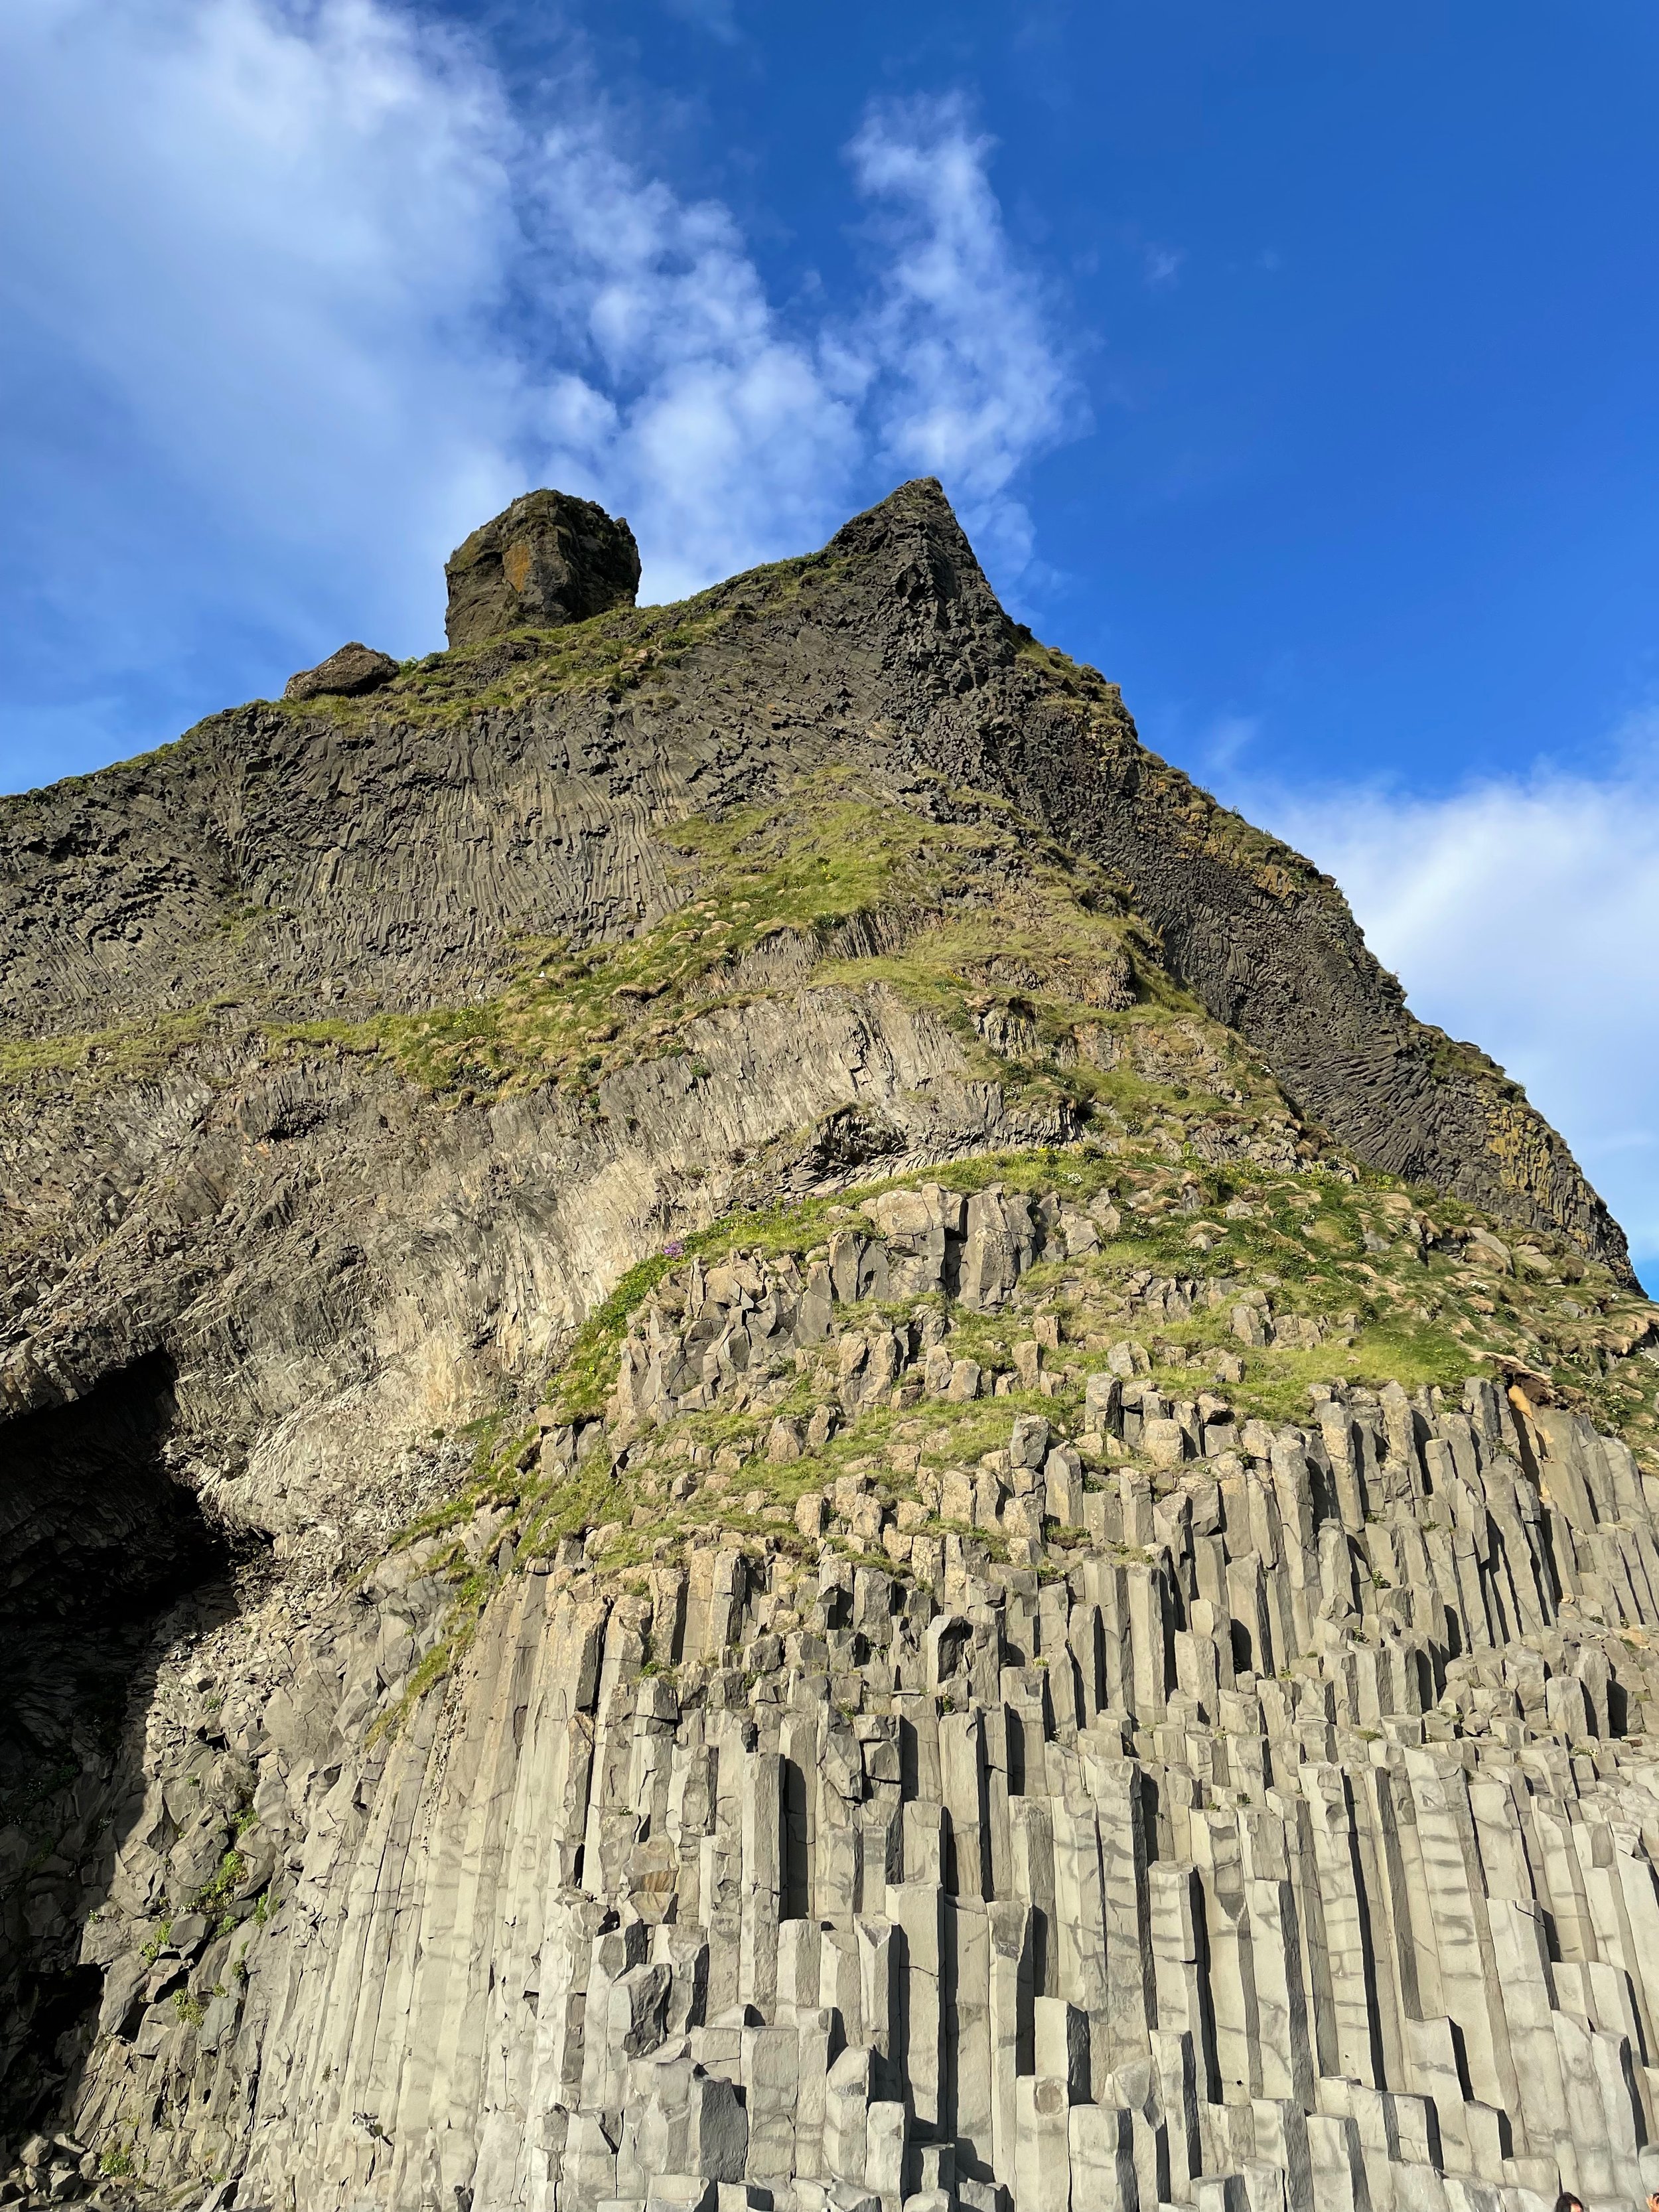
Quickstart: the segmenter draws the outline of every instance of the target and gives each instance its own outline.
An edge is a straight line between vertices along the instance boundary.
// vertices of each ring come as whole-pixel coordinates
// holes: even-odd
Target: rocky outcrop
[[[471,646],[520,627],[544,629],[580,622],[635,602],[641,569],[636,544],[625,520],[611,518],[597,503],[545,489],[526,495],[465,540],[446,566],[448,595],[446,630],[451,647]]]
[[[1068,2211],[1098,2197],[1125,2212],[1536,2212],[1563,2184],[1608,2203],[1655,2172],[1659,1320],[1565,1147],[1488,1062],[1413,1023],[1331,886],[1139,748],[1114,690],[1006,621],[934,485],[860,516],[822,553],[643,611],[626,526],[547,493],[479,532],[451,574],[466,642],[384,678],[219,715],[170,750],[1,808],[0,1510],[12,1651],[0,1701],[0,2202],[417,2211]]]
[[[288,680],[283,696],[286,702],[301,702],[318,696],[360,696],[381,687],[398,673],[398,663],[386,655],[352,641],[313,667],[295,674]]]
[[[733,1254],[667,1275],[625,1348],[609,1421],[533,1428],[520,1480],[592,1486],[597,1514],[669,1475],[694,1521],[683,1540],[639,1533],[635,1566],[611,1565],[620,1525],[543,1541],[499,1505],[391,1554],[346,1596],[296,1612],[274,1599],[164,1669],[147,1726],[145,1786],[86,1949],[104,1992],[70,2142],[126,2142],[154,2185],[229,2171],[249,2203],[421,2207],[951,2207],[1421,2205],[1534,2212],[1565,2185],[1594,2203],[1630,2198],[1655,2182],[1659,1686],[1644,1642],[1659,1613],[1655,1480],[1581,1419],[1473,1380],[1461,1397],[1327,1388],[1301,1425],[1238,1419],[1224,1390],[1170,1399],[1139,1376],[1134,1352],[1054,1376],[1061,1407],[973,1416],[976,1460],[955,1465],[940,1418],[1030,1384],[1023,1365],[1000,1380],[950,1347],[1055,1254],[1092,1260],[1111,1209],[929,1187],[886,1193],[817,1262]],[[684,1424],[726,1402],[757,1411],[809,1370],[830,1382],[826,1423],[772,1422],[763,1466],[802,1470],[793,1510],[750,1501],[746,1531],[715,1518],[720,1471]],[[483,1573],[495,1588],[446,1696],[410,1697],[447,1633],[456,1577]],[[1231,1300],[1227,1285],[1138,1285],[1142,1310]],[[815,1486],[814,1456],[867,1431],[872,1449]],[[33,2146],[40,2180],[71,2161],[44,2138]],[[894,1297],[921,1300],[896,1343]]]
[[[396,1008],[469,1001],[494,989],[516,935],[617,936],[651,924],[687,892],[666,866],[665,834],[835,770],[874,801],[942,809],[963,786],[1018,801],[1030,818],[1127,883],[1172,973],[1261,1054],[1300,1110],[1364,1160],[1528,1226],[1566,1228],[1588,1252],[1626,1266],[1624,1240],[1558,1136],[1481,1055],[1418,1024],[1366,949],[1339,892],[1295,854],[1233,817],[1139,745],[1115,686],[1026,641],[1001,611],[937,484],[910,484],[842,531],[823,554],[734,580],[681,608],[592,612],[631,598],[632,537],[587,504],[537,493],[478,533],[453,588],[483,593],[484,644],[411,669],[355,708],[248,707],[214,718],[168,751],[3,805],[8,894],[0,908],[0,975],[22,1035],[94,1031],[228,994]],[[605,553],[567,607],[552,552],[536,624],[589,617],[539,640],[494,635],[520,620],[501,532],[539,500],[586,516]],[[514,571],[541,575],[534,532]]]
[[[883,705],[929,765],[1016,796],[1077,851],[1095,854],[1130,885],[1134,905],[1158,933],[1165,962],[1215,1018],[1238,1030],[1262,1056],[1298,1108],[1369,1163],[1467,1198],[1512,1221],[1567,1225],[1589,1249],[1623,1262],[1624,1238],[1559,1138],[1485,1055],[1414,1021],[1396,980],[1378,968],[1335,884],[1292,851],[1233,816],[1140,744],[1117,686],[1039,647],[1018,650],[958,524],[935,483],[912,483],[845,526],[836,540],[860,579],[860,625],[890,675]]]

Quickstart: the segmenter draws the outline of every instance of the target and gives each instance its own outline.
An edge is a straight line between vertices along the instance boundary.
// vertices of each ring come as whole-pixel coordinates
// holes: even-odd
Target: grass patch
[[[646,1565],[656,1547],[719,1528],[723,1540],[794,1545],[793,1505],[856,1466],[890,1502],[913,1498],[926,1471],[969,1466],[1005,1443],[1018,1415],[1033,1412],[1073,1435],[1081,1424],[1082,1376],[1103,1366],[1106,1344],[1124,1338],[1148,1349],[1152,1379],[1171,1398],[1214,1387],[1224,1352],[1243,1360],[1243,1379],[1221,1386],[1237,1418],[1306,1422],[1316,1384],[1440,1388],[1455,1401],[1470,1374],[1498,1374],[1488,1354],[1534,1346],[1542,1310],[1560,1297],[1561,1278],[1509,1277],[1466,1263],[1455,1231],[1482,1224],[1475,1210],[1438,1199],[1429,1220],[1416,1194],[1385,1176],[1311,1163],[1293,1173],[1218,1167],[1154,1138],[977,1158],[941,1169],[933,1179],[964,1193],[989,1185],[1116,1210],[1120,1228],[1095,1255],[1047,1260],[1028,1270],[1007,1308],[976,1313],[939,1297],[836,1309],[842,1332],[912,1317],[921,1304],[948,1307],[950,1352],[1007,1377],[1042,1314],[1059,1318],[1061,1340],[1043,1357],[1054,1387],[953,1403],[938,1398],[865,1408],[818,1448],[780,1463],[764,1456],[771,1422],[837,1400],[836,1344],[779,1353],[763,1376],[765,1403],[681,1414],[638,1443],[620,1472],[607,1444],[573,1468],[538,1468],[527,1449],[536,1432],[503,1415],[480,1427],[473,1480],[464,1495],[413,1526],[410,1534],[456,1529],[486,1505],[503,1509],[483,1561],[471,1563],[458,1543],[436,1565],[456,1586],[442,1637],[412,1679],[392,1727],[460,1661],[501,1577],[495,1559],[504,1538],[520,1559],[550,1556],[562,1539],[609,1527],[616,1532],[595,1563],[612,1577]],[[561,1421],[575,1424],[602,1414],[632,1316],[675,1268],[738,1253],[805,1262],[842,1226],[877,1235],[863,1200],[921,1179],[909,1175],[836,1194],[730,1216],[631,1269],[579,1333],[544,1395]],[[1602,1340],[1649,1309],[1556,1243],[1587,1319],[1581,1344],[1553,1366],[1560,1394],[1601,1418],[1634,1387],[1606,1366]],[[1312,1316],[1330,1334],[1323,1343],[1243,1344],[1232,1313],[1251,1289],[1267,1289],[1275,1325]],[[1190,1311],[1150,1311],[1134,1297],[1152,1282],[1196,1286]],[[690,1496],[672,1498],[677,1470],[694,1475]]]
[[[1144,1124],[1157,1117],[1229,1119],[1285,1110],[1267,1076],[1163,973],[1154,946],[1108,875],[1070,854],[1002,802],[969,793],[939,793],[939,817],[860,800],[847,771],[811,777],[785,797],[719,819],[694,818],[662,833],[670,873],[684,896],[670,914],[635,938],[575,948],[551,940],[522,941],[510,979],[494,997],[472,1006],[270,1026],[271,1048],[382,1054],[428,1095],[470,1102],[551,1084],[600,1113],[606,1079],[641,1060],[678,1056],[692,1084],[706,1078],[696,1024],[710,1012],[811,987],[890,989],[953,1034],[971,1077],[999,1085],[1012,1099],[1063,1099],[1075,1115]]]
[[[616,704],[630,699],[641,708],[668,710],[678,704],[672,688],[680,665],[730,630],[819,588],[842,565],[839,555],[820,552],[761,566],[677,604],[608,611],[580,623],[544,630],[530,626],[407,662],[389,684],[362,696],[269,702],[287,716],[310,722],[323,717],[349,728],[368,720],[462,724],[481,710],[518,708],[565,693],[585,693]]]
[[[0,1088],[32,1089],[49,1079],[55,1086],[67,1078],[76,1090],[102,1089],[116,1085],[153,1082],[166,1075],[180,1056],[226,1033],[220,1007],[198,1006],[96,1031],[33,1037],[0,1037]]]

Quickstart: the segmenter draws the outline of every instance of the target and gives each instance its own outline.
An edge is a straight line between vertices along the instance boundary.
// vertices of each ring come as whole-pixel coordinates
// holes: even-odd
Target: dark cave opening
[[[101,1890],[113,1847],[112,1814],[141,1785],[138,1740],[125,1723],[154,1669],[158,1633],[182,1599],[197,1598],[203,1620],[234,1604],[232,1547],[174,1468],[170,1449],[177,1426],[174,1365],[155,1352],[105,1377],[81,1400],[23,1415],[0,1425],[0,1598],[9,1637],[0,1674],[0,2130],[37,2123],[51,2110],[75,2065],[102,1977],[79,1961],[82,1916]]]
[[[0,1428],[0,1593],[15,1644],[0,1688],[0,1818],[16,1816],[70,1759],[110,1741],[125,1711],[131,1662],[155,1615],[184,1593],[228,1575],[231,1554],[223,1535],[207,1520],[195,1495],[169,1468],[167,1447],[175,1423],[174,1369],[166,1355],[156,1352],[106,1377],[80,1401],[24,1415]]]

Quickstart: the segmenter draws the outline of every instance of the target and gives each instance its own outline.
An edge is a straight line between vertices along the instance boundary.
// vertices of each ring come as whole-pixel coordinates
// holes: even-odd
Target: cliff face
[[[1231,817],[1139,745],[1115,687],[1026,641],[1001,612],[936,484],[912,483],[838,533],[823,555],[740,578],[681,607],[618,612],[565,629],[495,636],[411,672],[366,701],[252,706],[215,718],[163,754],[9,803],[0,970],[20,1034],[64,1036],[222,1000],[414,1006],[471,997],[487,985],[510,933],[618,933],[663,912],[670,895],[656,830],[774,793],[831,762],[854,771],[871,798],[913,795],[919,775],[1008,798],[1067,846],[1121,877],[1173,975],[1260,1053],[1298,1109],[1371,1164],[1462,1195],[1519,1224],[1565,1227],[1587,1251],[1623,1267],[1622,1237],[1557,1137],[1478,1054],[1422,1029],[1368,953],[1337,890],[1295,854]]]
[[[909,485],[825,548],[669,608],[635,610],[626,526],[555,494],[519,502],[452,562],[452,651],[391,673],[363,650],[143,760],[4,805],[0,1137],[7,1167],[0,1499],[18,1653],[3,1718],[1,2124],[27,2192],[149,2201],[228,2177],[244,2204],[411,2206],[905,2203],[1468,2204],[1635,2189],[1654,2119],[1650,1718],[1656,1318],[1567,1149],[1488,1062],[1413,1022],[1331,885],[1139,748],[1115,689],[1007,623],[935,485]]]

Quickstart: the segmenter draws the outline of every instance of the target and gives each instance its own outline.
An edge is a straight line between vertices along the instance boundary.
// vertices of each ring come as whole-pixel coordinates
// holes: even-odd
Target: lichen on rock
[[[352,641],[312,668],[297,673],[288,679],[283,696],[285,701],[299,702],[322,696],[358,697],[380,688],[398,673],[398,664],[387,655]]]
[[[522,496],[464,541],[446,566],[448,596],[446,631],[451,647],[471,646],[520,627],[544,629],[580,623],[615,608],[633,606],[641,572],[637,547],[625,520],[614,520],[595,503],[554,490],[538,490]]]

